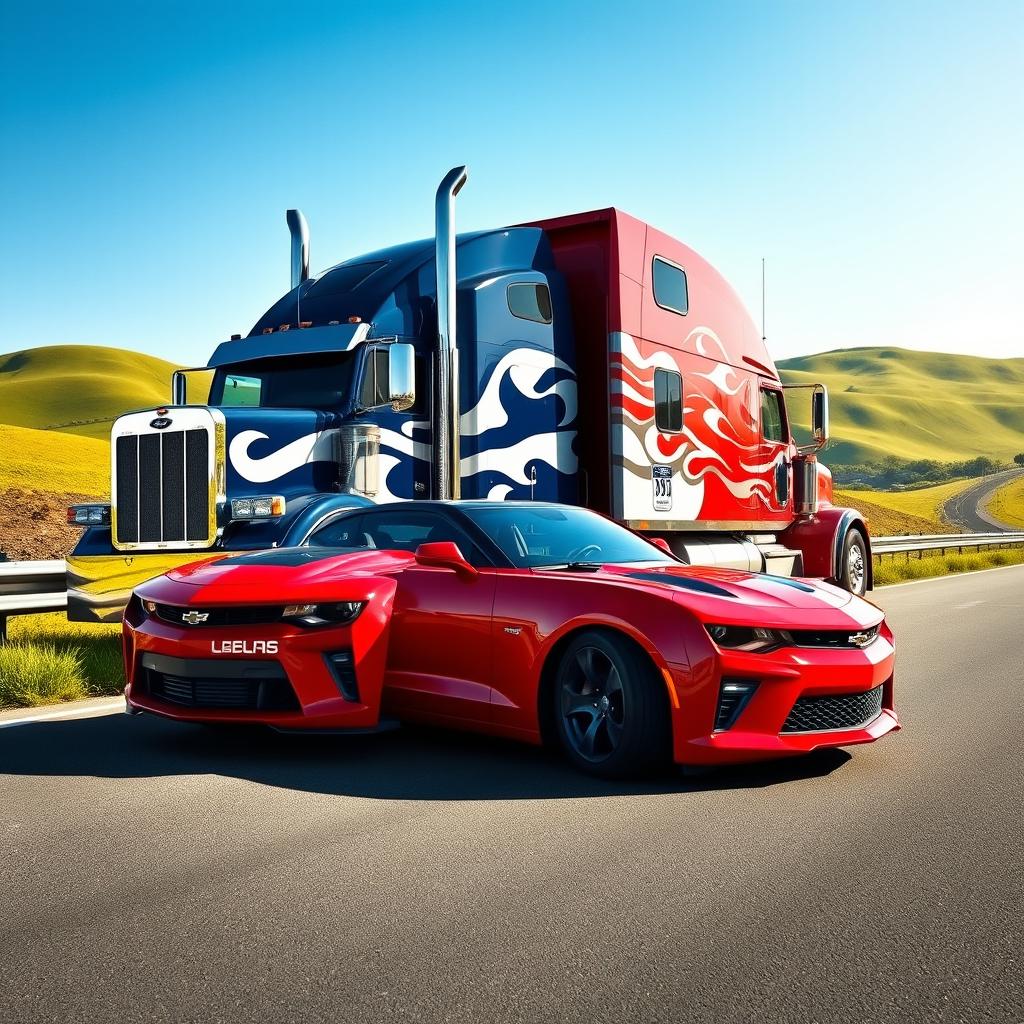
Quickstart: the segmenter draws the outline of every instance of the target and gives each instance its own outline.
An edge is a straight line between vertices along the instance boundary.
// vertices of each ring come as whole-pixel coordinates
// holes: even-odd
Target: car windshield
[[[502,550],[518,568],[555,568],[578,563],[674,563],[675,559],[636,534],[595,513],[579,508],[530,505],[480,506],[466,505],[461,508]]]
[[[336,409],[348,398],[356,359],[355,354],[333,352],[260,359],[233,364],[217,369],[210,395],[210,404],[215,406]]]

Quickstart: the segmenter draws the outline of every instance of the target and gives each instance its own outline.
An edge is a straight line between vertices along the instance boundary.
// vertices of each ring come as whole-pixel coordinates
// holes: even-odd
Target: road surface
[[[1007,525],[994,518],[985,510],[984,505],[996,490],[1020,476],[1024,474],[1024,468],[1002,472],[986,477],[947,501],[943,507],[943,515],[950,522],[970,532],[1012,532],[1015,528]]]
[[[440,1021],[477,1022],[1024,1021],[1022,954],[1024,899],[1021,623],[1024,619],[1024,566],[897,587],[879,593],[899,637],[898,697],[905,730],[872,746],[773,766],[628,785],[590,781],[534,748],[413,730],[379,737],[292,739],[254,735],[227,744],[200,729],[121,715],[19,726],[1,731],[0,954],[4,1018],[10,1021]]]

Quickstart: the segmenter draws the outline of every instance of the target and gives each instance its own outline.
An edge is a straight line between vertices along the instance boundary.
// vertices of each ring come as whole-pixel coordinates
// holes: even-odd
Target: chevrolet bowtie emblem
[[[863,631],[853,634],[849,636],[849,643],[857,647],[866,647],[874,638],[874,632]]]
[[[190,611],[182,614],[182,622],[192,625],[197,625],[206,622],[209,617],[208,613],[194,611]]]

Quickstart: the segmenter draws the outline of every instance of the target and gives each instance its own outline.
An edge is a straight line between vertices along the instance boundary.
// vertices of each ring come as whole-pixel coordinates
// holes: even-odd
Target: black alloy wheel
[[[669,747],[670,731],[666,694],[654,668],[643,654],[626,638],[607,631],[588,631],[579,635],[564,652],[557,673],[554,696],[557,727],[562,747],[569,759],[580,768],[591,773],[615,777],[637,774],[666,759]]]

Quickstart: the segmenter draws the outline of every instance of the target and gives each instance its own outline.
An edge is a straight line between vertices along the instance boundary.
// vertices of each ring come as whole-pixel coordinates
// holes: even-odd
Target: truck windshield
[[[556,568],[585,563],[672,563],[676,560],[638,535],[591,511],[573,507],[511,504],[496,506],[466,504],[460,506],[461,511],[476,523],[503,551],[518,568]]]
[[[268,358],[233,364],[217,369],[210,394],[210,404],[214,406],[335,409],[348,399],[356,360],[355,352],[339,352]]]

